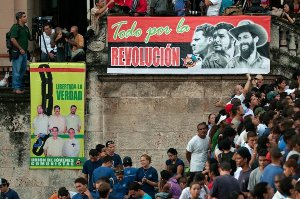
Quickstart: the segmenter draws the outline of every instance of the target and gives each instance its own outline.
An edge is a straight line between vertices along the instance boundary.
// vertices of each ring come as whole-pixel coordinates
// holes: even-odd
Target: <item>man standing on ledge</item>
[[[12,84],[13,92],[17,94],[21,94],[24,93],[24,87],[23,78],[27,68],[27,59],[28,41],[31,37],[29,30],[29,28],[25,25],[27,22],[27,17],[25,13],[26,12],[18,12],[17,14],[16,12],[16,17],[17,23],[12,26],[10,30],[10,34],[11,41],[13,45],[12,54],[12,65],[13,69],[12,73],[13,77],[12,80]]]
[[[205,122],[203,122],[199,124],[198,123],[197,128],[198,134],[193,137],[188,143],[186,150],[186,157],[188,161],[190,164],[190,182],[194,177],[194,175],[198,172],[202,171],[208,158],[210,154],[208,153],[209,151],[210,139],[207,135],[208,128]]]

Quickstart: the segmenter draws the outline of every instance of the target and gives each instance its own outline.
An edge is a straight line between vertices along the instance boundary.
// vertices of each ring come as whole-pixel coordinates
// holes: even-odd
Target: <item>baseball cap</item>
[[[256,75],[254,79],[256,79],[263,80],[263,76],[259,74],[257,75]]]
[[[8,181],[6,179],[2,178],[0,178],[0,185],[2,186],[3,185],[7,185],[8,183]]]
[[[220,119],[218,120],[217,125],[218,125],[228,117],[225,115],[221,115]]]
[[[267,99],[270,101],[276,97],[278,95],[279,95],[278,91],[271,91],[267,93]]]
[[[257,116],[260,114],[267,112],[263,109],[265,108],[259,107],[254,110],[254,115]]]
[[[231,111],[233,107],[233,104],[228,104],[225,106],[225,110],[228,115]]]
[[[130,157],[126,156],[125,158],[124,156],[123,163],[124,164],[126,165],[127,164],[132,164],[132,159]]]
[[[115,144],[114,143],[113,141],[107,141],[106,143],[106,147],[107,147],[111,144]]]

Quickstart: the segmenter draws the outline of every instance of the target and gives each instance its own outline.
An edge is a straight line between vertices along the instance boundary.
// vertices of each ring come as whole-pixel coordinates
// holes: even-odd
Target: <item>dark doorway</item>
[[[53,16],[53,25],[65,28],[69,31],[71,26],[75,26],[74,25],[78,26],[80,34],[85,35],[88,24],[87,19],[87,1],[85,0],[42,0],[40,6],[41,4],[41,15],[44,16]]]

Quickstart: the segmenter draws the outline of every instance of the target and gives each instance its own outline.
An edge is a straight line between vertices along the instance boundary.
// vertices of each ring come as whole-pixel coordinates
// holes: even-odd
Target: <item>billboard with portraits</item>
[[[84,162],[84,111],[85,89],[85,63],[32,63],[30,66],[30,83],[31,105],[31,130],[30,169],[81,169]]]
[[[239,16],[192,17],[113,17],[115,16],[108,17],[108,48],[109,56],[108,73],[131,74],[239,74],[243,73],[266,74],[270,72],[270,58],[269,54],[270,34],[270,16],[248,16],[243,15]]]

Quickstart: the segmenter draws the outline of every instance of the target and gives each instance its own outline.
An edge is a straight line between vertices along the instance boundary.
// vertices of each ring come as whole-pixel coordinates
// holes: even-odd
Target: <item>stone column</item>
[[[271,48],[275,48],[278,49],[279,47],[280,39],[280,35],[279,26],[272,24],[271,27],[271,37],[270,46]]]
[[[289,52],[292,56],[296,56],[296,44],[295,33],[291,31],[290,30],[289,39],[289,45],[288,43]]]
[[[298,47],[297,50],[297,56],[300,56],[300,45],[299,47],[300,43],[300,35],[298,35],[297,38]]]
[[[288,51],[287,42],[287,30],[284,28],[279,29],[281,30],[280,45],[280,50],[283,51],[287,52]]]

